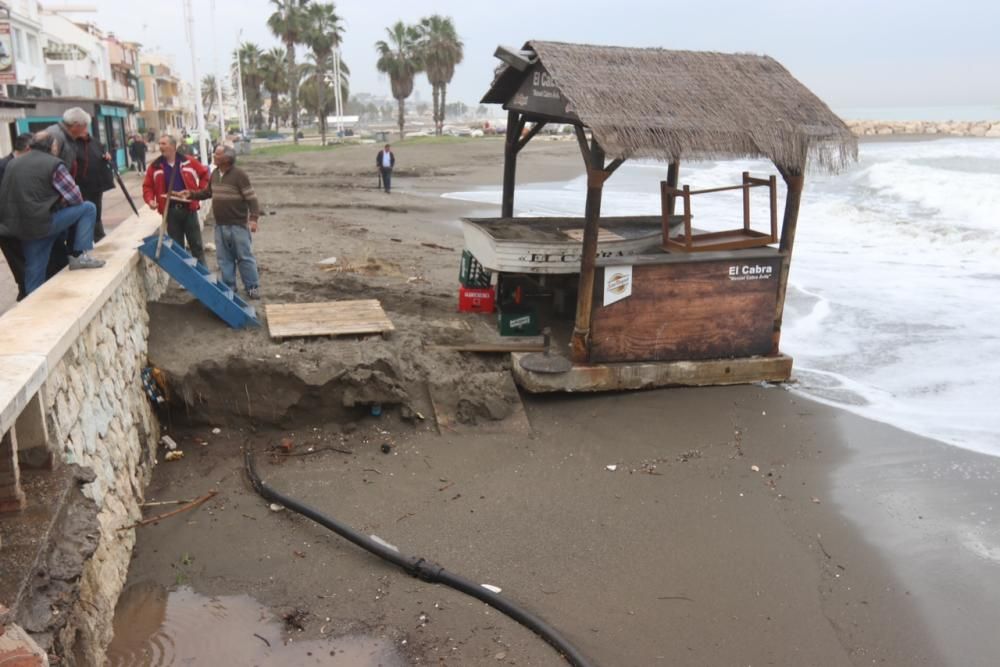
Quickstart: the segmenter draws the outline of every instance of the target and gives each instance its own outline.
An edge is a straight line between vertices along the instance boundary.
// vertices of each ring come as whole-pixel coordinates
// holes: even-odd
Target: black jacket
[[[383,167],[382,160],[382,156],[384,152],[384,149],[378,152],[376,158],[376,165],[379,169]],[[390,157],[390,168],[393,168],[395,163],[395,157],[392,151],[390,149],[389,153]]]
[[[0,160],[0,184],[2,184],[4,174],[8,165],[15,157],[13,153],[12,153],[7,156],[1,159]]]
[[[93,194],[103,193],[115,187],[113,174],[110,165],[103,157],[106,151],[100,141],[92,137],[76,139],[74,143],[76,150],[76,168],[74,177],[82,193]]]

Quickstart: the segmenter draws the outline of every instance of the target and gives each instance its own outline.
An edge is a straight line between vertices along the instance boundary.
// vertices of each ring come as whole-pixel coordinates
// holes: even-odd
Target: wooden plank
[[[774,314],[782,257],[775,256],[768,259],[734,259],[686,264],[666,264],[633,266],[632,296],[607,306],[595,308],[591,323],[591,362],[664,361],[743,357],[771,352]],[[605,268],[600,268],[594,296],[600,302]]]
[[[598,243],[613,241],[621,241],[626,238],[612,231],[602,228],[598,228]],[[583,242],[584,233],[584,229],[569,229],[562,232],[569,238],[578,242]]]
[[[663,246],[664,250],[672,251],[693,252],[743,249],[764,246],[774,242],[770,234],[748,229],[736,229],[726,231],[698,234],[692,234],[689,245],[678,237],[669,238]]]
[[[545,345],[541,343],[533,344],[496,342],[494,343],[472,343],[449,345],[441,345],[436,347],[443,349],[461,352],[494,353],[539,352],[545,352]]]
[[[377,300],[365,300],[293,304],[267,304],[265,308],[270,336],[275,339],[294,337],[331,336],[379,333],[393,331],[394,327]]]
[[[560,374],[539,374],[526,371],[519,365],[520,355],[514,354],[512,366],[514,378],[519,386],[531,393],[617,391],[679,386],[703,386],[745,384],[760,382],[784,382],[790,379],[793,360],[787,355],[763,356],[735,359],[715,359],[711,360],[575,365],[569,372]]]

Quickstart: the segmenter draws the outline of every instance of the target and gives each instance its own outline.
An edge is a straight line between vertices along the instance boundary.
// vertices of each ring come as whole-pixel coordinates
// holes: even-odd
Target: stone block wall
[[[143,257],[131,270],[49,374],[40,392],[51,449],[57,460],[93,470],[95,480],[84,487],[84,494],[94,500],[99,510],[100,540],[96,551],[85,567],[80,586],[80,600],[58,638],[64,655],[74,655],[85,664],[101,664],[104,649],[111,640],[111,617],[125,580],[134,540],[134,530],[119,530],[140,518],[140,505],[151,472],[160,430],[141,383],[141,371],[146,361],[148,330],[147,300],[157,298],[167,284],[166,275]]]
[[[861,120],[845,120],[848,126],[856,136],[884,136],[888,135],[923,136],[929,135],[975,137],[1000,137],[1000,121],[883,121]]]

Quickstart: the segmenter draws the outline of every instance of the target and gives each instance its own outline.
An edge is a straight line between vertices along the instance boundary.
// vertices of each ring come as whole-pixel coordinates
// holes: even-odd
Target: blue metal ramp
[[[249,325],[260,326],[254,307],[244,301],[227,286],[219,281],[217,277],[168,236],[164,236],[159,259],[155,258],[159,235],[153,235],[144,239],[138,250],[156,263],[173,278],[230,326],[234,328],[242,328]]]

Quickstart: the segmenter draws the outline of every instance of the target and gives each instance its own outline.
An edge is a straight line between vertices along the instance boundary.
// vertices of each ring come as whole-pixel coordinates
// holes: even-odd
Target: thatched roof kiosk
[[[782,262],[773,348],[777,351],[785,289],[805,171],[808,163],[833,172],[857,157],[857,142],[847,126],[823,102],[774,59],[758,55],[599,46],[529,40],[521,50],[498,48],[496,55],[504,62],[482,102],[502,104],[508,112],[502,216],[512,217],[517,154],[546,122],[573,123],[588,172],[586,218],[576,320],[571,349],[574,361],[585,361],[587,356],[602,184],[626,158],[650,158],[668,161],[667,184],[676,188],[681,160],[733,158],[767,158],[773,162],[788,186],[780,239]]]

